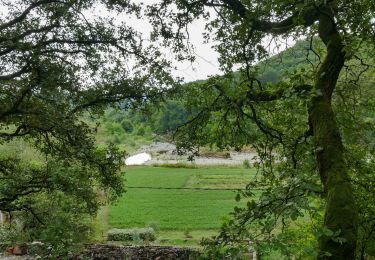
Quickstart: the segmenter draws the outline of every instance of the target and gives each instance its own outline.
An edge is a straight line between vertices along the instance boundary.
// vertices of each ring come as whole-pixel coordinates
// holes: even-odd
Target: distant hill
[[[103,144],[114,143],[128,151],[136,150],[139,146],[160,140],[174,132],[178,126],[187,121],[189,114],[181,102],[177,100],[167,100],[165,104],[162,104],[157,107],[148,107],[147,112],[138,110],[127,111],[110,109],[99,119],[100,125],[98,128],[97,137],[98,145]],[[317,64],[318,60],[317,56],[309,54],[310,63],[307,59],[307,53],[310,43],[305,41],[301,41],[296,43],[293,47],[287,49],[277,55],[273,56],[257,65],[259,69],[259,78],[263,83],[270,82],[275,83],[282,79],[288,73],[300,68],[309,66],[312,64]]]

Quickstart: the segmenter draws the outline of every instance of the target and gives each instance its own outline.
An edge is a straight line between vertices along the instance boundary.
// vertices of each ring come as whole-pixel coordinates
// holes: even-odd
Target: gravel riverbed
[[[156,142],[156,143],[146,146],[141,147],[137,152],[131,155],[142,153],[147,153],[151,155],[151,160],[149,160],[143,165],[158,165],[167,164],[188,163],[192,163],[198,165],[206,166],[217,165],[224,165],[231,166],[242,165],[245,160],[252,162],[256,161],[257,155],[255,152],[236,152],[232,151],[217,153],[217,155],[213,152],[208,155],[198,156],[194,157],[194,161],[190,162],[188,159],[188,155],[178,155],[174,144],[161,142]],[[227,153],[227,156],[223,157],[222,155]]]

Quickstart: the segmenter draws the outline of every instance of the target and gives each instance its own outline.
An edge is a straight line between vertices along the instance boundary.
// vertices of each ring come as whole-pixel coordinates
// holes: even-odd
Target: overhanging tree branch
[[[14,25],[23,21],[33,9],[37,8],[43,5],[53,3],[57,3],[55,2],[61,3],[61,1],[53,0],[44,0],[40,1],[34,2],[27,7],[20,15],[9,21],[0,25],[0,30],[2,30],[10,27]]]
[[[277,22],[273,22],[262,20],[257,19],[249,12],[241,1],[237,0],[222,0],[232,11],[238,14],[241,18],[245,20],[249,19],[249,26],[254,30],[262,32],[266,32],[276,34],[281,34],[285,33],[289,31],[295,27],[301,25],[306,27],[311,25],[318,20],[318,15],[319,13],[315,6],[306,6],[302,11],[293,13],[292,15],[282,20]]]

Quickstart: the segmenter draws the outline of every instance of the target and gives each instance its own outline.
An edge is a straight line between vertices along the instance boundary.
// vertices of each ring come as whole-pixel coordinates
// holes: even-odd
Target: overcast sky
[[[173,72],[173,76],[183,77],[187,81],[193,81],[201,79],[206,79],[208,76],[220,74],[218,59],[218,55],[212,48],[211,44],[205,44],[204,41],[203,35],[205,24],[204,20],[197,20],[188,27],[189,31],[190,39],[191,43],[195,46],[196,61],[194,63],[188,62],[174,62],[173,65],[177,67],[177,70]],[[150,35],[151,29],[151,25],[147,22],[147,18],[140,20],[130,18],[127,14],[120,15],[115,18],[135,28],[138,31],[142,33],[144,38],[146,38]],[[141,2],[146,5],[158,2],[158,0],[145,0]],[[168,55],[168,51],[166,54]]]
[[[182,62],[178,63],[174,61],[173,65],[178,69],[173,71],[173,75],[184,78],[186,82],[205,79],[209,76],[222,74],[219,68],[218,53],[214,51],[211,44],[204,43],[203,33],[205,32],[205,21],[201,20],[195,20],[188,28],[191,43],[195,47],[194,51],[197,59],[192,63],[188,62]],[[148,23],[147,18],[140,20],[130,18],[127,14],[119,14],[116,18],[117,20],[126,22],[126,24],[131,26],[143,34],[146,39],[152,29],[151,25]],[[275,41],[268,37],[264,38],[264,46],[268,46],[270,55],[274,55],[293,45],[295,41],[291,37],[284,39],[278,38],[278,42]],[[160,0],[143,0],[142,2],[145,6],[154,3],[160,2]],[[211,13],[211,15],[215,15],[215,13]],[[168,52],[166,52],[167,56]]]
[[[191,43],[195,46],[196,61],[192,63],[188,62],[174,62],[173,65],[177,67],[177,70],[173,71],[174,76],[182,77],[187,81],[193,81],[201,79],[206,79],[208,76],[213,75],[221,74],[218,62],[218,55],[212,48],[211,44],[204,44],[203,33],[205,24],[203,20],[198,20],[189,26],[189,31]],[[124,22],[128,25],[133,27],[138,31],[142,33],[144,38],[149,37],[151,30],[151,25],[148,23],[146,18],[139,20],[129,17],[129,15],[124,13],[116,14],[106,12],[104,6],[97,6],[92,8],[96,11],[87,12],[86,15],[94,17],[98,15],[103,17],[110,16],[115,17],[119,22]],[[283,45],[280,48],[271,50],[271,53],[275,54],[283,50],[286,46],[290,46],[294,43],[292,40],[288,40],[288,45]],[[144,0],[141,2],[145,5],[152,4],[161,0]],[[0,4],[0,16],[7,14],[6,10]],[[274,48],[275,43],[271,43],[270,47]],[[371,20],[375,23],[375,17]],[[5,0],[5,2],[10,1],[14,1],[12,0]],[[166,51],[166,55],[168,56],[168,51]]]
[[[195,47],[196,61],[192,64],[187,62],[182,64],[177,64],[178,68],[176,75],[184,77],[186,81],[189,81],[201,79],[206,79],[208,75],[213,75],[220,74],[218,59],[218,54],[213,50],[211,45],[203,43],[203,38],[202,34],[204,30],[204,21],[197,21],[189,27],[191,40]]]
[[[195,47],[194,51],[196,55],[196,59],[194,63],[186,62],[175,62],[172,64],[178,68],[173,71],[173,75],[184,78],[186,82],[204,79],[211,75],[221,74],[218,61],[218,54],[212,49],[212,45],[204,43],[203,32],[204,32],[205,22],[201,20],[197,20],[188,27],[191,42]],[[96,5],[98,6],[93,6],[92,10],[85,12],[85,16],[93,18],[97,16],[106,17],[113,17],[120,22],[124,22],[129,26],[134,27],[135,29],[143,34],[143,38],[147,39],[149,36],[151,31],[151,27],[146,18],[140,20],[133,17],[129,17],[129,14],[121,13],[109,13],[104,6]],[[143,0],[142,3],[146,5],[161,1],[159,0]],[[0,4],[0,15],[4,15],[6,12]],[[165,53],[168,58],[172,58],[172,54],[166,50]],[[285,48],[284,46],[276,52],[278,52]]]
[[[173,73],[174,76],[182,77],[187,81],[192,81],[200,79],[206,79],[210,75],[215,75],[220,73],[217,59],[218,57],[217,53],[212,49],[210,45],[203,43],[203,38],[202,34],[204,30],[204,21],[196,21],[190,26],[189,30],[191,43],[195,45],[196,60],[194,63],[186,62],[175,62],[172,64],[178,68]],[[144,38],[149,37],[151,30],[151,25],[146,20],[147,18],[140,20],[130,18],[128,14],[109,14],[103,6],[95,6],[93,12],[85,12],[85,16],[93,17],[98,16],[113,16],[120,21],[126,22],[127,25],[133,27],[138,31],[142,33]],[[0,16],[4,16],[8,13],[6,8],[2,5],[0,0]],[[145,5],[157,2],[159,0],[144,0],[141,2]],[[168,52],[166,52],[166,53],[168,57]]]

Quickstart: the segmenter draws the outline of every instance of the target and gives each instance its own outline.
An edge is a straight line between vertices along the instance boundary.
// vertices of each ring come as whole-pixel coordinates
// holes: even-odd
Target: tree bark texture
[[[336,86],[340,72],[343,67],[345,59],[344,45],[336,26],[332,9],[328,5],[320,8],[319,19],[319,35],[326,46],[327,50],[326,56],[318,71],[315,82],[314,89],[315,92],[310,104],[309,113],[309,118],[312,126],[316,148],[316,154],[320,177],[326,193],[326,208],[324,222],[324,226],[334,232],[339,232],[338,236],[344,240],[339,241],[333,237],[323,235],[320,239],[319,243],[320,247],[320,254],[319,259],[355,259],[355,253],[357,237],[357,211],[353,195],[352,186],[350,182],[344,156],[344,147],[331,102],[333,92]]]

